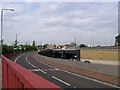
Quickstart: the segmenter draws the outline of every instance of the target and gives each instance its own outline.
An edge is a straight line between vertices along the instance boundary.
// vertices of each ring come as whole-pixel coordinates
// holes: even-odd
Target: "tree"
[[[84,44],[80,44],[79,46],[80,48],[84,47],[88,47]]]
[[[120,46],[120,34],[114,38],[116,38],[116,40],[115,45],[118,46]]]
[[[32,46],[36,47],[35,46],[35,42],[34,40]]]
[[[25,45],[21,45],[23,44],[19,45],[21,47],[21,51],[25,51]]]
[[[43,47],[43,49],[47,49],[49,45],[50,44],[44,44]]]
[[[19,48],[18,43],[20,43],[16,40],[15,39],[14,43],[13,47],[14,45],[14,50],[15,52],[19,51]]]
[[[75,47],[76,45],[76,43],[75,42],[71,42],[70,45],[71,47]]]
[[[9,46],[5,44],[6,45],[2,45],[2,54],[6,54],[11,53],[14,51],[13,46]]]

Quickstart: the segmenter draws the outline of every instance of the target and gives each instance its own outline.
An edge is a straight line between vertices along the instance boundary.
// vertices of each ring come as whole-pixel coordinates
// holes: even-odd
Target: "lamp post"
[[[21,33],[17,33],[16,36],[16,41],[18,41],[18,34],[22,34]]]
[[[3,30],[3,12],[6,11],[14,11],[14,9],[2,9],[1,12],[1,54],[2,52],[3,39],[2,36]]]
[[[14,43],[14,51],[15,49],[14,53],[16,50],[19,50],[18,41],[18,34],[22,34],[20,33],[16,33],[16,39]]]

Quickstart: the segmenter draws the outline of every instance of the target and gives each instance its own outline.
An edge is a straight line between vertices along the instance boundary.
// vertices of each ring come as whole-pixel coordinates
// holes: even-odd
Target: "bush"
[[[14,51],[13,46],[3,45],[2,46],[2,54],[7,54],[15,52]]]
[[[80,44],[79,48],[80,46],[80,48],[84,47],[88,47],[84,44]]]
[[[20,45],[20,47],[18,45],[16,48],[18,49],[13,49],[16,47],[12,46],[13,45],[10,46],[6,45],[2,45],[2,54],[9,54],[15,52],[13,51],[17,52],[26,51],[31,51],[36,50],[36,47],[35,46],[27,45]],[[21,50],[20,48],[21,47]]]

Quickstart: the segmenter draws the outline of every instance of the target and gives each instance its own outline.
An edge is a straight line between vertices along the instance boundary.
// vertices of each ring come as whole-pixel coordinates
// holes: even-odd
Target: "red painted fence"
[[[47,88],[49,90],[53,90],[51,89],[56,88],[58,90],[63,90],[63,89],[56,85],[52,83],[45,79],[44,79],[41,77],[37,75],[32,72],[29,71],[16,63],[7,58],[3,56],[2,57],[2,81],[3,79],[2,84],[3,89],[6,88],[32,88],[36,89],[41,88]]]
[[[9,54],[3,54],[4,56],[10,59],[11,58],[21,53],[11,53]]]

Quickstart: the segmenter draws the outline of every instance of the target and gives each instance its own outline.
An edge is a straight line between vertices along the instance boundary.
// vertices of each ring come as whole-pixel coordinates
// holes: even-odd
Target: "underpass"
[[[40,55],[44,55],[44,56],[56,58],[69,59],[75,59],[79,61],[80,59],[80,51],[78,50],[55,50],[45,49],[47,50],[42,50],[38,52]]]

